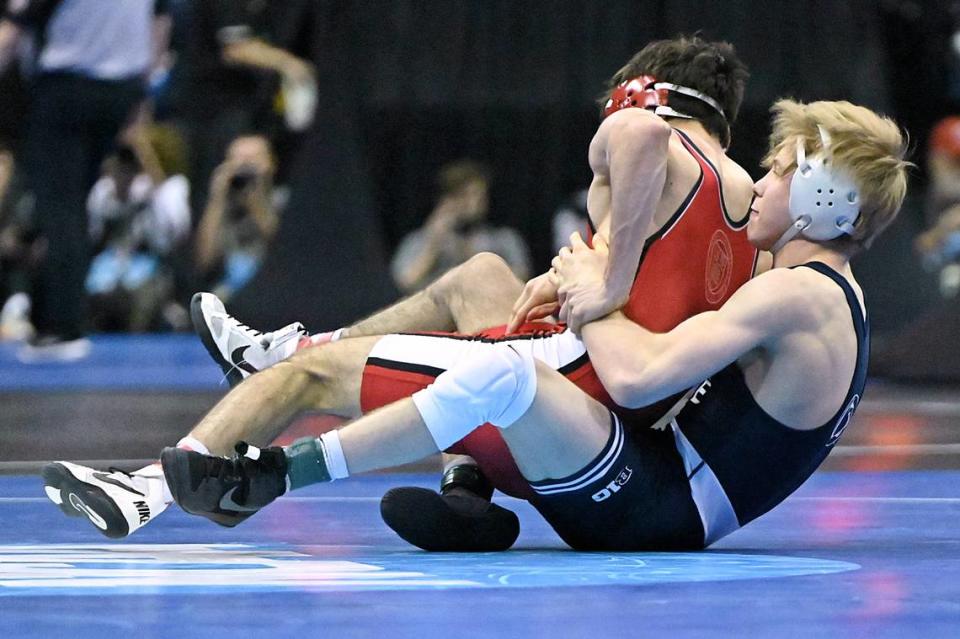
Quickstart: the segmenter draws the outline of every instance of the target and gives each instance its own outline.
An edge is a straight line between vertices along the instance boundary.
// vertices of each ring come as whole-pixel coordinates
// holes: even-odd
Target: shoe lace
[[[263,333],[241,322],[232,316],[226,314],[226,319],[232,323],[235,328],[239,328],[245,332],[251,333],[255,337],[259,337],[263,335]]]
[[[220,483],[224,482],[227,478],[236,479],[234,464],[232,459],[209,455],[203,455],[203,464],[201,472],[198,474],[191,473],[191,489],[196,491],[203,482],[209,480],[215,480]]]
[[[221,481],[225,479],[235,471],[233,460],[229,458],[215,457],[207,457],[208,461],[208,469],[209,473]]]

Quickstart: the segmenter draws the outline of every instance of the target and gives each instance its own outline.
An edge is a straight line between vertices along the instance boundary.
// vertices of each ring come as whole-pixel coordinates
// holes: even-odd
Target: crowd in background
[[[225,299],[251,281],[275,234],[288,196],[278,170],[301,132],[311,124],[317,88],[311,65],[298,49],[297,11],[274,12],[267,2],[46,0],[7,0],[0,28],[0,70],[4,71],[3,132],[0,147],[0,338],[31,340],[23,358],[80,357],[90,348],[83,337],[91,331],[181,330],[189,325],[185,302],[194,289],[213,289]]]
[[[212,290],[225,301],[251,281],[270,248],[290,196],[285,171],[304,131],[311,126],[319,88],[303,34],[309,27],[304,3],[291,2],[281,11],[264,2],[103,0],[6,0],[0,31],[0,65],[5,93],[0,151],[0,339],[29,340],[22,359],[80,358],[90,349],[84,337],[88,332],[182,330],[190,326],[186,303],[193,290]],[[393,271],[399,291],[414,291],[477,251],[490,250],[504,255],[522,278],[530,275],[530,254],[517,232],[487,224],[489,170],[468,160],[451,164],[439,173],[436,206],[422,231],[410,234],[395,258]],[[17,90],[29,106],[18,111]]]
[[[30,340],[22,358],[81,357],[89,348],[83,337],[92,331],[182,331],[189,327],[188,300],[194,290],[211,290],[227,300],[255,279],[274,242],[291,195],[290,166],[312,125],[321,86],[314,65],[308,2],[195,0],[0,0],[0,197],[0,339]],[[490,222],[490,190],[496,169],[474,160],[450,157],[438,172],[432,210],[419,212],[423,226],[402,238],[389,267],[399,293],[413,292],[479,250],[499,253],[522,279],[535,273],[530,250],[518,231]],[[960,287],[960,193],[960,118],[947,118],[931,135],[929,167],[931,179],[927,208],[930,231],[917,239],[916,248],[926,267],[939,273],[943,295],[956,295]],[[552,229],[555,250],[586,223],[585,192],[577,191],[555,211]],[[960,40],[953,38],[956,77],[952,80],[960,87]]]

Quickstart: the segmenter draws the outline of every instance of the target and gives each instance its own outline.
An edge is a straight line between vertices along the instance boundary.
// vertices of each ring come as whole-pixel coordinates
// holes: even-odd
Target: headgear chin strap
[[[613,113],[625,108],[636,107],[653,110],[656,115],[692,119],[690,115],[681,113],[668,106],[670,92],[678,93],[702,101],[719,113],[722,117],[726,118],[724,111],[717,101],[701,92],[691,88],[665,82],[660,82],[652,75],[643,75],[628,81],[621,82],[613,91],[604,108],[603,117],[607,117]]]
[[[822,149],[820,153],[808,160],[802,140],[797,145],[797,167],[790,183],[789,212],[794,222],[781,236],[770,251],[777,252],[789,241],[802,233],[805,238],[816,241],[832,240],[844,234],[853,235],[860,212],[860,197],[857,187],[849,177],[835,167],[831,167],[830,146],[831,138],[822,126],[818,126]]]

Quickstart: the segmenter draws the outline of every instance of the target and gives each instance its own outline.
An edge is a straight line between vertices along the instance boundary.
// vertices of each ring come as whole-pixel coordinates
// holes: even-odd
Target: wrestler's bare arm
[[[665,186],[671,128],[663,119],[643,109],[626,109],[610,116],[602,122],[591,144],[590,163],[595,175],[594,182],[606,182],[610,190],[609,235],[610,256],[604,279],[605,297],[612,302],[619,302],[612,309],[621,306],[629,295],[646,239]]]
[[[611,258],[602,284],[592,291],[590,301],[583,300],[582,309],[594,320],[623,305],[629,295],[647,236],[663,192],[666,176],[671,128],[663,119],[642,109],[626,109],[610,116],[601,123],[590,145],[589,161],[594,174],[588,202],[591,213],[604,220],[598,234],[609,236],[611,244]],[[510,333],[523,322],[542,318],[560,309],[554,275],[550,271],[529,281],[514,305],[508,328]]]
[[[775,352],[777,340],[789,332],[815,328],[811,324],[805,295],[786,293],[797,288],[794,272],[786,269],[775,269],[755,278],[740,288],[719,310],[699,314],[683,322],[668,333],[653,333],[632,322],[619,313],[584,326],[582,334],[595,370],[614,401],[626,407],[641,407],[692,387],[754,349],[762,348]]]

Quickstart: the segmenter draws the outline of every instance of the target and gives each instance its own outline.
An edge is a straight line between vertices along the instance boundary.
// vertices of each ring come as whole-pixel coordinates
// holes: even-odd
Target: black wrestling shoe
[[[417,487],[402,487],[389,490],[381,500],[381,515],[385,523],[405,541],[424,550],[438,552],[486,552],[508,550],[519,536],[519,520],[515,513],[491,502],[493,487],[477,467],[472,465],[461,465],[450,468],[444,475],[440,493]]]
[[[207,518],[222,526],[234,527],[286,492],[286,458],[281,447],[258,449],[241,442],[237,447],[237,455],[231,458],[207,455],[179,448],[165,448],[161,454],[161,462],[165,478],[175,501],[186,512]]]

